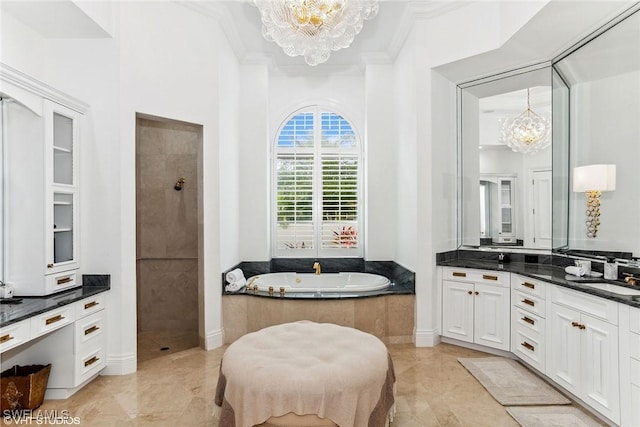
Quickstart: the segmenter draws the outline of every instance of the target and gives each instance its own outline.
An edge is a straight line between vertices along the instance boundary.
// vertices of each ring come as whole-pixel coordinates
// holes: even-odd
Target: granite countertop
[[[635,307],[640,308],[640,296],[627,296],[601,290],[586,286],[585,283],[609,283],[630,289],[634,289],[640,291],[640,286],[631,286],[621,281],[606,280],[602,278],[588,277],[578,277],[569,275],[565,272],[563,267],[546,264],[514,262],[506,263],[501,264],[494,260],[464,259],[451,260],[438,262],[437,266],[450,267],[469,268],[486,270],[505,271],[522,275],[564,287]]]
[[[38,297],[20,297],[22,302],[15,304],[0,303],[0,327],[4,327],[20,321],[54,309],[92,296],[110,290],[110,285],[108,277],[105,279],[99,275],[93,280],[87,280],[86,275],[83,279],[84,286],[46,296]]]

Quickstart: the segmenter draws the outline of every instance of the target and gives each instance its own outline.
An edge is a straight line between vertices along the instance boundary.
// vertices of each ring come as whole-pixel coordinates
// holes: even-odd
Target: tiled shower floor
[[[150,332],[138,332],[137,351],[137,357],[138,363],[159,357],[193,348],[198,347],[199,341],[197,332],[181,331],[152,331]]]

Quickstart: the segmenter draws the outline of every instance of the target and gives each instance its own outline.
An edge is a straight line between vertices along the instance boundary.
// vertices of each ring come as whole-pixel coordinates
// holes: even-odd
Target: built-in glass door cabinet
[[[80,285],[76,273],[79,266],[79,229],[78,154],[79,127],[81,114],[77,111],[44,98],[41,117],[17,103],[12,106],[13,110],[6,124],[8,131],[7,143],[8,175],[6,190],[8,199],[7,223],[8,227],[7,270],[6,281],[14,285],[16,295],[46,295]],[[20,121],[14,118],[18,115],[22,116]]]
[[[485,271],[470,269],[444,267],[443,271],[442,294],[442,336],[507,351],[510,347],[510,284],[508,272]]]
[[[498,179],[498,204],[499,208],[498,243],[516,243],[514,207],[515,205],[514,197],[515,191],[515,178],[507,177]]]
[[[545,339],[546,305],[545,301],[547,285],[543,282],[523,276],[511,274],[511,298],[512,330],[511,351],[523,361],[543,374],[545,371],[545,360],[546,348]]]
[[[640,426],[640,382],[640,309],[621,304],[619,305],[620,331],[620,367],[621,425],[624,427]]]
[[[547,376],[616,424],[620,424],[619,365],[618,340],[618,304],[612,301],[552,285],[551,294],[550,312],[547,318],[547,337],[549,341],[547,352]]]

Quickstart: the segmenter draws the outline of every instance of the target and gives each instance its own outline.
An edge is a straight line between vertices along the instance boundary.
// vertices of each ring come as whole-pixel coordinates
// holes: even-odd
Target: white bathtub
[[[286,293],[339,293],[384,290],[390,285],[390,281],[386,277],[374,274],[353,272],[333,273],[323,273],[319,275],[312,273],[302,273],[284,272],[282,273],[271,273],[253,276],[247,280],[247,287],[253,289],[254,286],[258,286],[258,291],[268,292],[270,286],[276,294],[280,292],[280,288],[283,287]]]

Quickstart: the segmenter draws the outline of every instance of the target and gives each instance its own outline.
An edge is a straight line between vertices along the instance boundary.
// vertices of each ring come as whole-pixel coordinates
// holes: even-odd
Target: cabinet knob
[[[50,269],[54,267],[54,264],[50,263],[48,265],[47,263],[47,268]]]
[[[475,295],[479,295],[479,292],[477,291],[475,291]]]
[[[473,292],[469,290],[467,293],[470,295],[474,294],[473,293]]]

